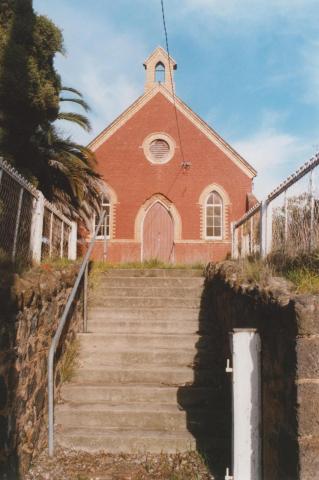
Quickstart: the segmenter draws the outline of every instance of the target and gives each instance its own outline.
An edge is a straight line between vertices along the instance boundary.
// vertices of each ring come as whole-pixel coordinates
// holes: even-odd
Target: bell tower
[[[168,53],[161,47],[157,47],[151,55],[145,60],[144,65],[146,72],[145,92],[146,92],[154,88],[156,85],[161,84],[168,90],[172,93],[175,91],[174,75],[174,71],[177,69],[177,65],[175,61],[172,57],[169,57]]]

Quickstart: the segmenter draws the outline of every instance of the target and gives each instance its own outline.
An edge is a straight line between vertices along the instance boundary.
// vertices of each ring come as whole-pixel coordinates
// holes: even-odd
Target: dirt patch
[[[179,453],[170,455],[166,454],[155,455],[147,454],[126,455],[126,454],[113,455],[103,452],[91,454],[86,452],[59,449],[54,458],[50,458],[44,451],[34,462],[24,480],[140,480],[211,480],[215,478],[209,473],[204,460],[197,452]]]

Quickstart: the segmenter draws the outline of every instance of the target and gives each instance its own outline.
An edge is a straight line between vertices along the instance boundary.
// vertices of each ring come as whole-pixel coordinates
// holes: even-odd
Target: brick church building
[[[105,223],[99,233],[94,254],[95,258],[107,257],[109,262],[124,262],[141,261],[156,258],[165,262],[188,263],[214,261],[224,259],[231,250],[231,222],[239,218],[251,207],[252,183],[257,171],[180,99],[175,96],[174,74],[176,62],[159,46],[147,59],[144,64],[146,72],[145,91],[137,100],[93,140],[89,146],[95,153],[97,160],[97,169],[103,178],[105,186],[102,204],[107,213]]]

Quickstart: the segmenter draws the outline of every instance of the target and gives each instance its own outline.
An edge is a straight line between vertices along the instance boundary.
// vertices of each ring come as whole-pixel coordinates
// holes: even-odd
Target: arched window
[[[206,202],[206,238],[213,239],[222,239],[223,233],[223,204],[222,197],[216,191],[212,191],[209,195]]]
[[[158,62],[155,68],[155,81],[161,83],[165,82],[165,67],[163,63],[162,62]]]
[[[97,236],[98,239],[101,239],[110,238],[110,201],[107,195],[103,194],[101,196],[101,212],[105,210],[105,216],[102,224],[99,229]],[[95,214],[94,229],[94,233],[99,221],[99,217]]]

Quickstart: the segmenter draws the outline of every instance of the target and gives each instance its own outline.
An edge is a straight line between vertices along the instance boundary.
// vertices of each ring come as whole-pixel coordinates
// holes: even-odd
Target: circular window
[[[166,134],[160,133],[149,135],[143,142],[143,147],[144,153],[147,159],[152,163],[156,164],[160,164],[167,163],[173,157],[175,149],[175,143],[173,139]]]
[[[152,141],[150,145],[150,152],[155,161],[160,162],[164,162],[169,154],[170,148],[168,143],[164,140],[160,139],[155,139],[157,140]]]

